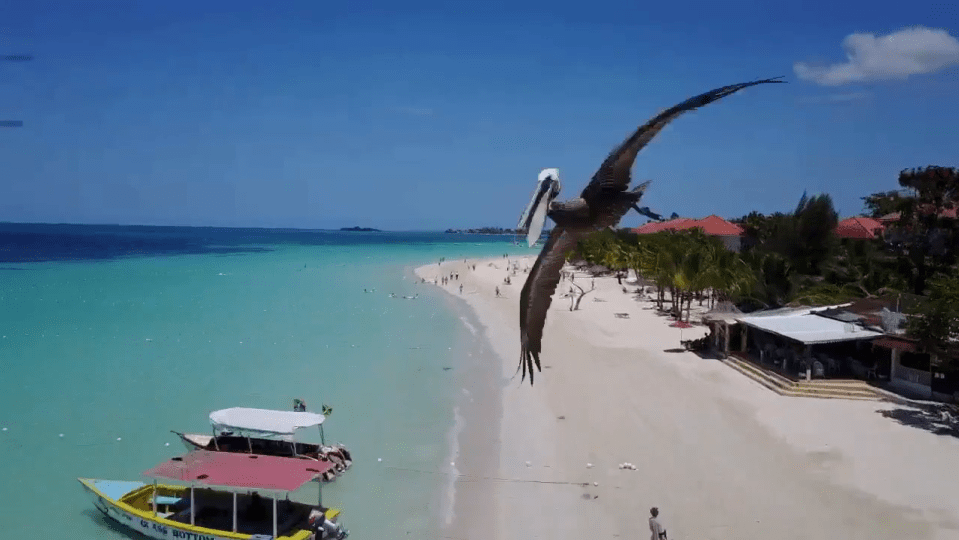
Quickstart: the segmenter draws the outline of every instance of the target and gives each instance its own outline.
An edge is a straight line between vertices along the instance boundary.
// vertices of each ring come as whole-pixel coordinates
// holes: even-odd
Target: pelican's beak
[[[539,238],[545,223],[550,204],[559,195],[560,187],[558,169],[545,169],[540,173],[537,185],[530,202],[521,217],[517,229],[527,229],[528,246],[532,247]]]

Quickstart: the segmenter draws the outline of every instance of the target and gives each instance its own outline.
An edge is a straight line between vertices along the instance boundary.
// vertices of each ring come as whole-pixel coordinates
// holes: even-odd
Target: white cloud
[[[844,39],[842,45],[848,62],[826,66],[817,66],[802,62],[794,63],[794,71],[800,79],[813,81],[824,86],[835,86],[857,82],[897,79],[902,81],[912,75],[929,74],[959,63],[959,42],[944,30],[935,30],[923,27],[913,27],[879,37],[868,33],[853,33]]]
[[[805,104],[822,104],[845,103],[861,100],[870,97],[870,94],[866,92],[852,92],[850,93],[842,93],[817,96],[806,96],[799,98],[799,102]]]

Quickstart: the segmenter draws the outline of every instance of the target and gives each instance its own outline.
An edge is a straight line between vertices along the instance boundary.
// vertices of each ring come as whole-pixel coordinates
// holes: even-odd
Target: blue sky
[[[362,2],[127,2],[91,1],[79,3],[13,0],[0,5],[0,54],[32,53],[33,62],[0,64],[0,119],[23,120],[23,128],[0,128],[0,221],[246,226],[322,228],[358,225],[401,230],[515,225],[542,167],[559,167],[566,197],[577,195],[612,147],[655,113],[710,88],[782,74],[790,84],[753,87],[674,121],[640,154],[633,172],[635,180],[653,179],[643,203],[659,211],[694,217],[791,210],[804,192],[831,194],[842,216],[859,213],[863,194],[895,188],[900,169],[928,165],[956,166],[959,143],[959,10],[945,3],[805,2],[778,3],[662,2]],[[623,225],[645,222],[634,214]]]

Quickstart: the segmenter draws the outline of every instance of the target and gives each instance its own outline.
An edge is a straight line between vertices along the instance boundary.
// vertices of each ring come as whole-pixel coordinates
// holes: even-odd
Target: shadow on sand
[[[938,406],[929,405],[919,409],[909,408],[899,408],[891,410],[876,411],[884,417],[892,419],[903,425],[925,430],[938,435],[944,435],[959,438],[959,420],[956,409],[947,405]]]

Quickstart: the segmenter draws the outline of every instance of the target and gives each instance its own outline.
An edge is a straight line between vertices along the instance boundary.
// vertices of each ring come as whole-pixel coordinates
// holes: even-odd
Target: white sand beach
[[[502,415],[498,433],[490,433],[492,422],[466,424],[457,465],[456,519],[443,538],[546,539],[648,538],[649,507],[658,506],[670,540],[843,538],[848,539],[959,539],[959,438],[936,435],[882,416],[879,411],[904,407],[890,403],[785,397],[773,393],[716,360],[704,359],[690,352],[666,352],[680,347],[680,333],[648,302],[624,293],[614,277],[595,278],[595,290],[584,298],[578,311],[569,311],[569,299],[559,297],[570,285],[562,281],[545,325],[542,368],[533,387],[514,376],[519,358],[518,303],[520,290],[534,255],[519,260],[520,271],[506,286],[507,259],[468,261],[447,262],[419,267],[415,273],[430,282],[441,274],[460,273],[444,290],[465,300],[474,310],[501,362],[502,405],[488,409]],[[704,326],[681,331],[684,339],[706,334]],[[495,443],[499,460],[480,451]],[[589,278],[577,273],[577,282],[589,289]],[[636,471],[617,468],[622,462],[634,463]]]

